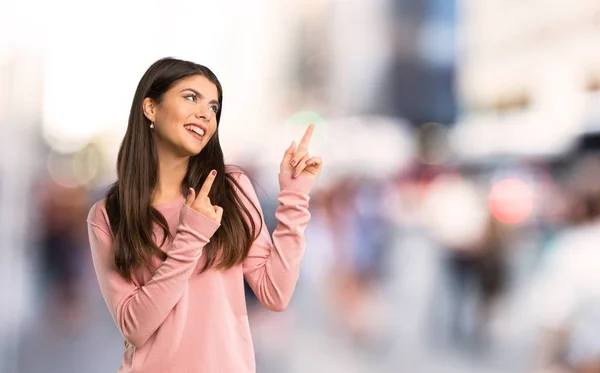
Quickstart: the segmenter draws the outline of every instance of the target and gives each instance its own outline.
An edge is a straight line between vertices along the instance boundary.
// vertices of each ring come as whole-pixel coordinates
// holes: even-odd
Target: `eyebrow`
[[[190,91],[194,93],[198,96],[202,98],[205,98],[205,96],[198,91],[192,88],[187,88],[183,89],[179,92]],[[219,103],[218,101],[213,99],[213,100],[210,101],[209,104],[215,104],[219,105]]]

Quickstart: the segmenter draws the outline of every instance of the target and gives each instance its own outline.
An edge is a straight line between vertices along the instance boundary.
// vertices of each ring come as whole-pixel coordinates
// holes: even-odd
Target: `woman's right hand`
[[[191,187],[185,204],[220,225],[223,214],[223,211],[222,207],[216,205],[212,205],[209,196],[208,196],[217,173],[217,170],[212,170],[207,177],[197,196],[195,194],[195,190]]]

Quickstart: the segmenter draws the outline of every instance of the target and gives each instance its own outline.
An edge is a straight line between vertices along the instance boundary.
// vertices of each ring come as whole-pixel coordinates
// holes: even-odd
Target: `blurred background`
[[[126,128],[129,109],[138,80],[154,60],[170,55],[210,66],[224,85],[224,109],[220,131],[227,162],[242,166],[252,176],[271,231],[275,226],[278,163],[285,148],[312,123],[317,125],[310,152],[325,159],[325,169],[311,197],[312,219],[307,231],[308,247],[296,293],[287,312],[273,313],[260,306],[249,292],[248,302],[259,373],[282,372],[584,372],[600,372],[600,18],[600,3],[596,0],[324,0],[182,1],[148,0],[92,2],[5,0],[0,2],[0,235],[0,373],[115,372],[122,357],[122,340],[102,300],[91,263],[85,221],[88,211],[114,180],[117,151]]]

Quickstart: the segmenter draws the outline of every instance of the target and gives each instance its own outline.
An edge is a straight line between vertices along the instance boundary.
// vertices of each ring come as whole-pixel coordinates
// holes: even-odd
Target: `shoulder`
[[[232,176],[237,180],[241,179],[242,178],[247,178],[247,174],[246,173],[241,167],[232,165],[226,165],[225,169],[226,173],[227,174]]]
[[[108,216],[106,208],[106,199],[103,199],[93,204],[88,213],[87,219],[87,223],[101,229],[107,233],[110,232],[110,225]]]
[[[235,191],[238,196],[244,203],[251,202],[254,204],[259,204],[258,198],[255,187],[255,184],[245,171],[239,167],[235,166],[227,166],[226,169],[227,174],[231,175],[235,182],[231,183]]]
[[[225,169],[227,174],[232,176],[234,180],[238,183],[241,188],[245,190],[249,189],[253,189],[251,179],[243,169],[237,166],[227,165]]]

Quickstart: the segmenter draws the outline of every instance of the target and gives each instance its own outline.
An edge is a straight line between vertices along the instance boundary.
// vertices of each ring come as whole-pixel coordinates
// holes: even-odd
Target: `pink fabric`
[[[245,278],[262,304],[274,311],[284,310],[292,297],[299,274],[299,268],[305,249],[304,232],[310,218],[308,208],[309,196],[314,180],[306,177],[292,178],[290,174],[279,174],[280,193],[277,199],[280,203],[276,213],[279,223],[271,238],[264,222],[260,235],[253,243],[248,256],[243,263],[228,270],[210,269],[201,274],[197,273],[204,263],[203,248],[220,226],[184,204],[184,197],[156,207],[166,218],[174,238],[162,247],[169,257],[163,262],[155,261],[155,269],[135,270],[133,284],[122,278],[111,265],[112,241],[104,200],[98,202],[91,208],[87,221],[93,261],[101,292],[114,321],[124,338],[125,350],[119,372],[169,373],[234,373],[255,372],[255,360],[245,301],[243,278]],[[249,179],[240,172],[234,172],[241,186],[259,208],[258,201]],[[258,228],[263,214],[256,214],[249,203],[245,204],[252,213]],[[157,242],[161,242],[162,231],[156,228]]]

